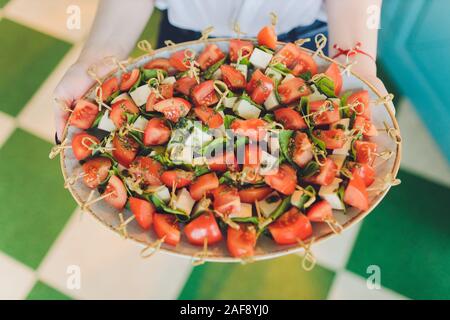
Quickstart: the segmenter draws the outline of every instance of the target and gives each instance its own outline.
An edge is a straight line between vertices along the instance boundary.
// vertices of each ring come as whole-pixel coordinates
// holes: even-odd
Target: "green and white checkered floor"
[[[0,151],[0,299],[176,299],[260,299],[413,299],[450,298],[450,172],[448,164],[406,99],[401,99],[398,115],[404,139],[404,153],[400,177],[402,184],[391,191],[381,205],[362,223],[349,230],[339,237],[314,247],[319,264],[311,273],[302,270],[300,256],[293,255],[269,261],[245,265],[209,264],[193,268],[190,261],[161,254],[145,260],[139,257],[139,249],[130,241],[123,240],[105,228],[88,215],[80,212],[70,195],[64,188],[58,162],[47,159],[54,135],[51,99],[51,92],[66,69],[76,58],[94,16],[96,0],[0,0]],[[79,31],[66,29],[67,7],[75,4],[81,7],[82,27]],[[367,270],[372,264],[380,267],[382,288],[369,290],[366,284]],[[69,290],[70,267],[76,265],[81,269],[81,288]],[[156,11],[142,37],[155,41],[159,16]]]

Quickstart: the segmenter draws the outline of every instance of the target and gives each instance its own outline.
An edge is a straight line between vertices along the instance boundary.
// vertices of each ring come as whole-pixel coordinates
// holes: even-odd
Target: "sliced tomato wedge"
[[[95,120],[99,112],[98,106],[91,102],[86,100],[81,99],[77,101],[69,120],[69,124],[81,129],[85,130],[91,127]]]
[[[307,216],[310,221],[315,222],[323,222],[333,218],[332,209],[331,205],[325,200],[322,200],[315,203],[308,209]]]
[[[371,118],[371,114],[370,101],[369,94],[367,90],[362,90],[352,94],[347,100],[347,104],[350,105],[355,105],[355,109],[357,114],[363,116],[365,119],[370,120]]]
[[[272,188],[283,194],[287,195],[291,195],[295,190],[297,183],[297,177],[295,169],[290,166],[286,164],[282,164],[279,168],[277,173],[269,175],[266,175],[264,179],[266,184]]]
[[[153,186],[158,186],[162,185],[161,178],[164,169],[161,164],[157,161],[148,157],[138,156],[131,164],[129,168],[129,172],[133,177],[135,181],[140,181],[146,185]]]
[[[253,203],[256,201],[260,201],[267,197],[269,194],[273,192],[273,189],[269,187],[252,187],[244,189],[243,189],[239,191],[239,195],[242,203]]]
[[[243,56],[250,56],[253,51],[254,47],[253,43],[251,41],[236,39],[231,39],[229,42],[230,47],[229,50],[230,61],[233,62],[237,62],[238,57],[240,52],[242,57]]]
[[[304,73],[309,72],[313,75],[317,74],[318,70],[318,67],[316,63],[310,54],[306,52],[299,48],[298,56],[297,59],[292,68],[292,74],[296,75],[296,76]]]
[[[307,178],[304,178],[305,181],[316,184],[326,186],[332,183],[336,175],[337,170],[337,166],[333,160],[328,158],[326,159],[325,159],[324,163],[320,168],[319,172],[312,176]]]
[[[240,71],[233,67],[225,64],[220,67],[220,69],[222,73],[222,78],[225,83],[231,90],[244,89],[246,86],[246,80],[244,76]]]
[[[125,124],[127,120],[127,116],[126,115],[127,113],[132,114],[137,114],[139,113],[139,109],[132,100],[127,99],[123,99],[114,103],[111,107],[111,111],[109,116],[117,128],[121,127]]]
[[[165,144],[169,140],[171,133],[171,129],[166,125],[164,120],[159,118],[151,118],[148,122],[144,132],[143,143],[147,146],[152,146]]]
[[[374,124],[369,120],[361,116],[356,116],[354,121],[353,128],[357,130],[362,133],[364,137],[373,137],[378,135],[378,131]]]
[[[125,205],[127,201],[127,192],[125,187],[121,179],[113,174],[109,180],[106,188],[103,194],[111,194],[103,199],[118,210],[122,209]]]
[[[265,46],[273,50],[275,50],[277,45],[277,36],[275,30],[273,26],[264,26],[259,32],[257,36],[258,44],[264,46]]]
[[[251,98],[255,103],[259,104],[263,104],[268,97],[274,89],[274,84],[273,79],[263,74],[261,70],[257,69],[252,75],[251,80],[247,83],[246,90],[249,94]]]
[[[129,199],[130,209],[139,225],[145,230],[147,230],[151,227],[153,220],[153,216],[156,210],[153,204],[146,200],[135,197],[130,197]]]
[[[241,208],[241,203],[239,194],[237,188],[233,187],[224,184],[222,185],[212,191],[214,199],[213,205],[215,210],[227,216],[231,214],[235,214],[240,212]]]
[[[146,64],[145,64],[143,68],[146,69],[159,69],[167,71],[170,69],[171,65],[168,59],[162,58],[157,58],[150,61]]]
[[[285,108],[281,108],[274,111],[274,115],[277,122],[281,123],[285,129],[296,130],[304,129],[308,127],[307,126],[303,118],[300,114],[300,113],[288,107],[283,107]]]
[[[222,234],[220,230],[216,220],[214,216],[211,212],[207,212],[202,214],[187,224],[184,228],[184,232],[190,244],[202,246],[203,245],[206,240],[208,245],[216,243],[222,241]]]
[[[352,162],[353,163],[349,163],[349,167],[352,173],[352,174],[356,174],[358,175],[364,180],[366,187],[368,187],[374,183],[375,179],[375,170],[371,165]]]
[[[228,227],[227,234],[227,247],[229,252],[231,256],[236,257],[250,257],[254,255],[254,249],[256,245],[257,237],[256,230],[254,226],[250,224],[239,224],[239,228],[235,229],[231,227]]]
[[[204,106],[200,106],[193,109],[196,116],[205,124],[210,128],[212,129],[220,127],[223,123],[223,120],[222,115],[213,109],[209,107]]]
[[[268,123],[261,119],[250,119],[246,120],[236,119],[231,123],[230,127],[233,132],[238,135],[245,136],[252,140],[257,141],[262,139],[266,136],[266,132],[265,128]]]
[[[186,96],[190,96],[192,88],[197,85],[197,82],[195,78],[187,76],[184,76],[177,80],[174,85],[174,90]]]
[[[295,76],[296,76],[309,71],[313,75],[317,73],[317,65],[311,55],[301,49],[296,45],[292,43],[288,43],[280,49],[274,56],[273,61],[283,63],[286,67],[290,69]]]
[[[205,106],[207,107],[216,104],[219,100],[219,99],[214,88],[214,81],[212,80],[209,80],[202,82],[194,87],[191,93],[192,98],[196,106]]]
[[[173,97],[174,90],[174,86],[173,84],[165,83],[164,85],[164,83],[160,85],[160,91],[163,98],[168,99]]]
[[[316,101],[309,102],[310,111],[316,113],[316,114],[312,116],[315,125],[324,125],[331,124],[340,120],[340,114],[338,105],[332,102],[332,108],[326,100],[320,100]],[[328,110],[331,109],[333,110]]]
[[[340,93],[342,88],[343,82],[341,72],[337,64],[336,63],[332,63],[327,69],[325,72],[325,76],[326,75],[333,80],[334,84],[335,94],[338,97]]]
[[[103,182],[107,178],[112,164],[110,159],[103,157],[97,157],[99,158],[94,158],[87,161],[82,165],[82,169],[85,174],[83,177],[83,181],[85,185],[92,189],[97,188],[99,184]]]
[[[368,196],[365,183],[363,179],[355,171],[345,190],[344,197],[344,202],[349,205],[364,211],[369,208],[369,203]]]
[[[327,149],[337,149],[342,148],[346,141],[347,137],[342,129],[330,129],[328,130],[314,130],[314,136],[321,140],[325,143]]]
[[[136,68],[131,71],[126,73],[122,73],[120,88],[121,91],[127,91],[138,81],[140,74],[140,72],[138,68]]]
[[[187,67],[190,65],[189,59],[193,58],[193,54],[190,50],[186,49],[185,50],[181,50],[174,53],[173,53],[169,59],[169,63],[171,66],[179,71],[186,71],[190,68]]]
[[[167,187],[171,188],[175,186],[175,188],[182,188],[187,186],[191,184],[194,179],[194,173],[180,169],[173,169],[175,170],[164,171],[161,176],[161,180]]]
[[[262,151],[260,147],[256,144],[252,143],[246,145],[244,151],[244,160],[240,159],[240,151],[238,148],[238,160],[243,163],[243,168],[242,170],[245,174],[245,181],[249,183],[255,183],[262,180],[262,176],[259,174],[260,166]]]
[[[102,100],[105,101],[109,99],[111,95],[119,90],[119,81],[115,76],[104,81],[101,86],[102,92]]]
[[[293,78],[285,81],[278,86],[278,92],[280,99],[281,104],[288,104],[300,99],[302,97],[311,94],[311,90],[310,89],[303,79],[299,78]]]
[[[101,142],[96,137],[91,135],[84,132],[80,132],[82,133],[78,133],[73,137],[72,142],[72,150],[77,160],[82,160],[86,158],[91,155],[92,155],[92,151],[89,147],[94,144],[98,144]]]
[[[164,117],[169,120],[173,122],[178,122],[180,118],[185,117],[191,109],[191,105],[190,102],[182,98],[175,97],[173,98],[166,99],[159,102],[154,105],[154,110],[163,113]]]
[[[151,92],[148,97],[146,103],[146,111],[149,112],[154,111],[154,105],[159,102],[163,100],[164,99],[159,98],[155,92]]]
[[[155,213],[153,217],[153,225],[156,235],[160,239],[164,238],[164,242],[175,247],[180,241],[181,236],[180,227],[177,221],[176,216],[171,214],[167,214]]]
[[[313,149],[312,143],[311,143],[307,134],[302,132],[296,132],[294,139],[294,148],[292,154],[292,160],[301,168],[303,168],[312,160],[313,156],[312,147]]]
[[[208,173],[199,177],[190,185],[190,189],[189,189],[191,196],[194,200],[200,200],[204,195],[213,190],[219,187],[219,181],[216,174],[214,173]]]
[[[286,212],[268,227],[269,230],[276,243],[282,245],[286,245],[295,244],[299,242],[299,240],[304,240],[312,235],[312,226],[309,219],[299,211],[296,207],[292,207],[291,209]]]
[[[363,164],[372,164],[375,159],[375,155],[377,148],[377,144],[372,142],[357,140],[355,141],[354,142],[354,147],[356,151],[356,161]]]
[[[226,151],[219,154],[217,154],[213,157],[207,159],[207,163],[210,170],[214,171],[223,172],[228,171],[226,170],[237,171],[239,168],[236,158],[233,151]]]
[[[199,62],[200,69],[204,71],[225,57],[225,55],[221,50],[216,44],[208,44],[205,48],[200,54],[197,59],[198,64]]]
[[[139,148],[139,144],[135,139],[128,135],[123,136],[121,137],[118,133],[114,138],[112,142],[114,150],[112,152],[113,157],[123,166],[128,167],[132,163],[136,156]]]

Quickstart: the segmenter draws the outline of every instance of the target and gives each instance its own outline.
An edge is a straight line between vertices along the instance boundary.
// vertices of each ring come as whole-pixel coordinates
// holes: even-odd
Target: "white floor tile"
[[[190,260],[178,258],[163,254],[158,254],[148,259],[141,259],[140,254],[140,247],[130,240],[125,240],[109,230],[88,214],[83,214],[80,218],[80,212],[76,211],[58,239],[54,244],[37,272],[41,279],[70,296],[80,299],[176,299],[191,271]],[[79,266],[81,271],[81,288],[77,290],[67,289],[67,268],[71,265]]]
[[[14,130],[16,125],[15,120],[14,118],[0,111],[0,147],[1,147],[11,134]]]
[[[11,0],[5,7],[2,14],[7,18],[28,26],[42,32],[70,42],[76,42],[84,38],[89,31],[95,16],[98,0],[41,0],[37,1],[21,0]],[[80,28],[67,27],[67,21],[72,15],[74,11],[70,12],[71,6],[78,6],[80,14]]]
[[[445,185],[450,186],[450,166],[440,151],[438,146],[424,125],[413,107],[408,100],[404,99],[401,102],[400,111],[398,115],[398,119],[403,139],[403,154],[401,167],[416,174]]]
[[[36,280],[35,274],[33,270],[1,252],[0,253],[0,300],[17,300],[26,298],[26,297],[32,288]]]
[[[319,264],[330,269],[335,270],[343,269],[347,263],[349,257],[352,250],[361,225],[360,223],[359,223],[346,230],[339,235],[334,236],[334,237],[323,242],[313,246],[312,251],[316,258]]]
[[[52,97],[55,88],[68,68],[75,62],[78,57],[82,46],[76,45],[69,51],[51,74],[33,96],[18,116],[18,125],[22,128],[54,144],[54,136],[55,132]]]
[[[350,272],[344,270],[337,273],[327,299],[334,300],[401,300],[406,298],[397,293],[383,287],[382,285],[380,289],[369,289],[364,278]]]

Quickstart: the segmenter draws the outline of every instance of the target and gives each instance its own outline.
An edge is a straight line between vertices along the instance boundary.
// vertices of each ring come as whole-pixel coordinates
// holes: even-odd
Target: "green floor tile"
[[[450,189],[444,187],[428,181],[409,173],[401,171],[399,177],[402,181],[401,185],[392,189],[380,206],[365,220],[360,231],[347,268],[362,276],[367,277],[366,270],[369,265],[378,265],[381,269],[381,279],[382,285],[410,298],[417,299],[450,299]]]
[[[333,279],[334,273],[317,265],[313,271],[308,272],[303,270],[301,266],[301,257],[294,255],[278,258],[279,259],[257,262],[247,265],[210,263],[194,268],[178,299],[303,299],[325,299]]]
[[[44,283],[40,281],[38,281],[30,292],[27,297],[27,300],[70,300],[70,297],[67,296],[58,291]]]
[[[161,20],[161,11],[155,8],[150,19],[147,24],[144,30],[140,36],[138,41],[143,40],[147,40],[151,43],[153,48],[156,48],[158,40],[160,20]],[[132,57],[136,57],[141,55],[145,53],[137,48],[135,48],[133,52],[131,54]]]
[[[51,145],[36,137],[18,128],[0,150],[0,249],[20,261],[33,268],[37,267],[75,208],[75,203],[68,192],[63,187],[63,179],[60,171],[59,160],[49,160],[48,155]]]
[[[17,115],[31,97],[51,72],[71,46],[70,44],[56,39],[6,19],[0,20],[0,41],[1,45],[0,74],[0,110],[5,112],[13,116]]]

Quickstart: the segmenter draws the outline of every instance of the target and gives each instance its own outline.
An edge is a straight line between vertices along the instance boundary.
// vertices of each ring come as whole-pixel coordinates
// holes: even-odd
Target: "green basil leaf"
[[[165,78],[167,76],[167,72],[165,70],[161,69],[142,69],[141,72],[145,81],[149,81],[148,80],[153,78],[157,78],[158,74],[158,72],[162,72]]]
[[[257,45],[259,46],[255,46],[259,49],[269,54],[272,54],[273,56],[274,52],[272,49],[271,49],[263,45]]]
[[[309,98],[305,97],[302,97],[299,103],[298,107],[303,116],[303,118],[308,127],[308,128],[312,128],[313,126],[314,125],[311,117],[306,115],[309,115],[310,113]]]
[[[235,116],[226,114],[224,117],[223,122],[224,120],[224,125],[225,129],[230,129],[231,123],[236,119],[238,118]]]
[[[289,74],[291,74],[291,70],[284,65],[285,64],[279,63],[274,63],[276,64],[271,64],[270,67],[271,68],[277,71],[283,75],[285,76]]]
[[[310,81],[312,77],[312,73],[309,71],[307,71],[303,73],[298,76],[305,81]]]
[[[311,197],[308,194],[304,193],[298,200],[297,202],[293,203],[294,206],[300,209],[302,209],[304,208],[304,204],[309,201]],[[310,185],[305,188],[305,189],[311,193],[315,195],[316,193],[315,189]]]
[[[98,127],[99,124],[102,117],[103,117],[104,113],[104,111],[102,111],[98,113],[92,125],[91,124],[91,128]]]
[[[326,151],[326,146],[325,142],[320,139],[314,135],[311,129],[309,129],[308,132],[308,134],[310,138],[314,145],[316,145],[320,150],[325,151]]]
[[[350,117],[350,111],[347,105],[347,101],[350,96],[352,93],[351,91],[347,91],[341,96],[340,101],[340,105],[341,109],[340,110],[340,114],[341,118],[346,118]]]
[[[221,65],[223,65],[226,59],[226,57],[224,57],[224,58],[220,60],[207,69],[203,74],[203,77],[207,80],[211,79],[214,73],[219,69]]]
[[[259,223],[259,221],[257,217],[251,216],[253,217],[238,217],[230,219],[234,222],[241,223],[252,223],[250,224],[258,225]]]
[[[284,198],[280,204],[270,216],[273,221],[274,221],[280,217],[284,212],[286,212],[290,204],[291,196],[286,196],[288,197]]]
[[[312,160],[303,168],[299,177],[306,178],[313,176],[316,172],[318,172],[320,168],[319,164],[315,161]]]
[[[182,217],[188,217],[189,219],[189,215],[184,212],[184,211],[176,209],[174,209],[166,205],[166,203],[162,200],[155,194],[149,194],[151,195],[147,195],[143,196],[145,197],[155,205],[156,209],[164,212],[177,215],[177,217],[181,216]]]
[[[335,91],[335,85],[333,80],[327,76],[323,75],[325,76],[319,77],[314,82],[320,92],[330,98],[336,98]]]
[[[279,143],[281,152],[283,157],[291,163],[293,163],[290,153],[290,151],[291,139],[294,132],[293,130],[280,130],[279,133]]]

